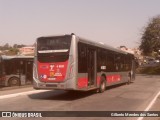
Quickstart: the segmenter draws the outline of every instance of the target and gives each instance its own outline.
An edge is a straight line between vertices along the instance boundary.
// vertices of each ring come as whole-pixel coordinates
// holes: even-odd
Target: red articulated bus
[[[96,89],[100,91],[100,92],[104,92],[106,87],[109,86],[122,83],[129,83],[135,79],[135,62],[134,55],[117,49],[104,44],[95,42],[79,37],[72,33],[71,35],[63,35],[55,36],[41,37],[37,39],[33,69],[33,87],[36,89],[54,89],[73,90],[86,91]]]

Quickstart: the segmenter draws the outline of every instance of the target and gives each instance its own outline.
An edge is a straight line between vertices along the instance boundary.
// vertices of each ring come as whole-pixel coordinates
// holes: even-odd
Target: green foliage
[[[0,46],[0,50],[8,50],[13,48],[14,49],[19,48],[27,46],[22,44],[21,45],[15,44],[12,46],[11,47],[8,43],[4,44],[6,45]]]
[[[156,75],[160,75],[160,66],[156,66],[158,67],[146,67],[137,69],[137,73],[141,74],[145,74]]]
[[[6,53],[6,55],[18,55],[16,54],[20,51],[16,48],[10,48]]]
[[[7,43],[2,46],[0,46],[0,50],[4,53],[2,54],[9,55],[17,55],[19,51],[18,47],[19,48],[24,47],[26,46],[22,44],[21,45],[15,44],[12,46],[11,46]]]
[[[5,45],[1,46],[0,45],[0,50],[7,50],[11,47],[10,46],[7,42]]]
[[[144,55],[149,55],[150,57],[153,53],[154,52],[158,52],[159,49],[160,51],[160,15],[158,16],[157,16],[151,19],[150,22],[149,22],[147,27],[145,27],[144,31],[141,38],[141,42],[140,46],[139,46],[141,50],[142,50]]]

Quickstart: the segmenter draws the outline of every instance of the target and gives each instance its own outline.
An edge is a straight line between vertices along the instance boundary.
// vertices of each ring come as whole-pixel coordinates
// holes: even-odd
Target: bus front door
[[[88,65],[88,86],[90,87],[94,87],[96,82],[95,83],[96,79],[95,80],[96,76],[96,50],[89,48],[88,49],[88,57],[87,61]]]
[[[32,83],[33,79],[33,61],[27,61],[26,64],[26,79],[28,83]]]

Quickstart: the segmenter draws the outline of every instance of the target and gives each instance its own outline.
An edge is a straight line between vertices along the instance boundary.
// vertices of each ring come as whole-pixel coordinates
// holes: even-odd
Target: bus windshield
[[[66,61],[68,59],[69,55],[70,48],[71,42],[71,36],[67,35],[67,36],[49,37],[42,37],[37,40],[37,48],[38,60],[41,62],[59,62]]]

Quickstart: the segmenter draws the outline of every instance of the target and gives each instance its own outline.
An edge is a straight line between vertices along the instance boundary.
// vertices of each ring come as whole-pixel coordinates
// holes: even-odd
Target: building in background
[[[34,51],[35,47],[31,46],[24,46],[26,47],[19,48],[19,55],[34,55]]]

